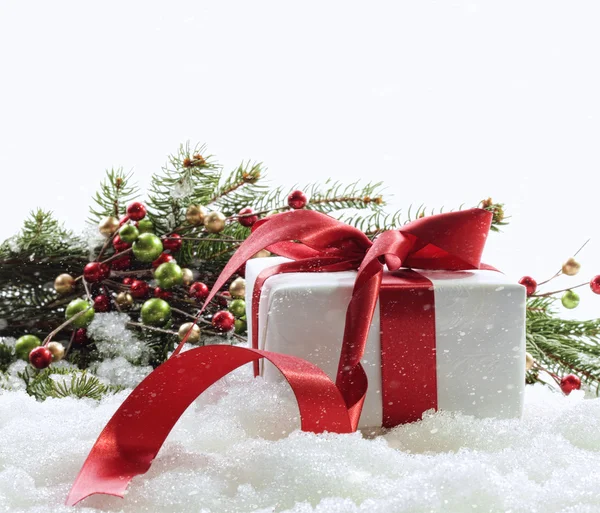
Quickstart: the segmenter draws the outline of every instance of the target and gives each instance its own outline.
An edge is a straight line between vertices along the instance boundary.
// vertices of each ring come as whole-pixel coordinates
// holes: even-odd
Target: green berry
[[[130,224],[124,224],[119,231],[119,235],[122,241],[130,244],[134,242],[138,239],[139,233],[138,229],[134,225]]]
[[[161,240],[155,235],[151,233],[141,233],[132,246],[135,257],[142,262],[151,262],[157,259],[163,251],[163,246]]]
[[[174,262],[166,262],[157,267],[157,268],[154,272],[154,276],[157,281],[160,288],[168,290],[183,283],[183,272],[180,266]]]
[[[142,305],[141,312],[141,318],[143,323],[152,326],[164,327],[171,319],[171,306],[165,301],[158,298],[153,298],[148,300]]]
[[[17,357],[28,362],[29,354],[35,347],[41,346],[41,342],[39,338],[33,335],[24,335],[19,338],[16,342],[15,349],[15,353]]]
[[[564,307],[568,309],[573,309],[577,307],[580,301],[580,296],[571,290],[567,290],[562,296],[561,301]]]
[[[145,218],[138,222],[138,229],[139,233],[146,233],[153,232],[154,228],[153,224],[149,219]]]
[[[66,309],[65,314],[66,319],[69,319],[78,313],[87,310],[86,312],[73,321],[72,325],[77,328],[83,328],[89,325],[94,318],[95,312],[88,301],[81,299],[75,299],[69,303]]]
[[[244,316],[246,311],[246,302],[242,299],[235,299],[229,304],[228,308],[231,313],[237,318]]]
[[[235,333],[240,334],[246,333],[247,325],[246,321],[240,319],[236,319],[235,322]]]

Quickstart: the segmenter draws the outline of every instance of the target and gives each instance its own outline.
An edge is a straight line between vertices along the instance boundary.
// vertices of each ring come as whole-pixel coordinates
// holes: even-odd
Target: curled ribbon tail
[[[123,497],[127,487],[132,478],[147,471],[174,425],[190,404],[210,386],[221,378],[242,365],[264,358],[274,364],[281,372],[292,388],[299,406],[302,430],[318,433],[326,431],[348,434],[352,429],[344,401],[337,388],[324,372],[314,365],[297,357],[238,347],[214,345],[193,349],[167,361],[148,376],[129,396],[113,416],[98,438],[75,481],[66,501],[66,505],[74,505],[90,495],[100,493]]]

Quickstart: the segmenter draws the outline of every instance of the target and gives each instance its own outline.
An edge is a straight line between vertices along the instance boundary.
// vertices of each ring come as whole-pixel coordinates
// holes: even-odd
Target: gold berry
[[[264,249],[263,249],[259,251],[254,255],[250,258],[263,258],[271,256],[271,254],[268,250]]]
[[[128,308],[132,306],[134,302],[134,300],[132,296],[129,292],[122,291],[117,295],[115,300],[117,304],[123,308]]]
[[[188,223],[195,226],[202,225],[208,212],[205,207],[198,205],[191,205],[187,208],[186,215],[186,219]]]
[[[578,274],[579,271],[581,267],[580,263],[576,261],[573,257],[571,257],[563,264],[562,269],[563,274],[570,276],[574,276],[574,275]]]
[[[58,342],[49,342],[46,347],[52,355],[52,361],[56,362],[63,359],[65,351],[64,345]]]
[[[188,322],[181,325],[178,331],[178,336],[180,341],[184,339],[185,336],[190,332],[186,342],[195,343],[200,342],[200,336],[201,332],[199,327],[196,323]]]
[[[101,220],[98,227],[100,232],[103,236],[107,238],[111,236],[116,232],[119,227],[119,220],[115,217],[111,216],[107,216]]]
[[[222,213],[217,211],[209,212],[204,219],[204,225],[208,233],[217,233],[221,232],[225,228],[226,222],[226,217]]]
[[[526,370],[531,370],[535,362],[534,358],[533,357],[530,353],[527,352],[526,355],[526,366],[525,364]]]
[[[246,283],[244,278],[239,277],[232,281],[229,287],[229,292],[233,298],[244,298],[246,291]]]
[[[194,276],[193,271],[188,268],[184,268],[182,269],[183,279],[183,285],[188,286],[192,284],[194,280]]]
[[[63,273],[58,276],[55,280],[54,285],[55,290],[60,294],[66,294],[72,291],[74,287],[75,280],[71,275],[67,273]]]

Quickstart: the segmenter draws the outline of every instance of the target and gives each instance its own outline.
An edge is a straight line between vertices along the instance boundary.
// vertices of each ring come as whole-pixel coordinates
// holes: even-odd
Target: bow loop
[[[406,267],[425,269],[444,269],[455,270],[476,269],[480,266],[482,254],[493,216],[491,212],[481,209],[471,209],[462,211],[452,212],[418,219],[404,226],[399,230],[418,238],[421,246],[415,246],[406,263]]]

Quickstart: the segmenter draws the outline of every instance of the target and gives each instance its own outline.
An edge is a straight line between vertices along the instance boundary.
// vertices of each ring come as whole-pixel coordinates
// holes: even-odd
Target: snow
[[[127,328],[126,322],[130,321],[130,317],[127,313],[112,312],[107,313],[96,313],[92,322],[88,328],[88,333],[94,341],[102,359],[109,358],[121,357],[132,363],[147,364],[150,356],[150,349],[145,342],[137,338],[135,332]]]
[[[171,188],[171,197],[176,200],[184,199],[192,195],[194,191],[194,183],[191,176],[183,178],[180,182],[175,183]]]
[[[519,512],[591,512],[600,510],[600,470],[598,466],[600,447],[600,399],[584,399],[582,392],[565,397],[541,385],[527,386],[525,415],[522,420],[479,419],[446,413],[428,414],[423,421],[391,430],[388,434],[317,435],[300,432],[294,400],[287,386],[250,378],[250,369],[241,369],[210,388],[182,417],[148,473],[133,480],[125,499],[94,495],[79,506],[79,511],[168,512],[224,512],[353,513],[502,511]],[[99,402],[66,398],[38,402],[21,391],[0,392],[0,511],[57,512],[73,511],[61,504],[96,437],[128,392],[110,396]],[[122,359],[113,368],[125,368]]]
[[[147,376],[152,370],[152,366],[137,366],[132,364],[120,355],[118,358],[104,360],[95,365],[90,369],[93,374],[100,378],[104,382],[129,388],[133,387]]]
[[[90,261],[95,259],[97,255],[98,249],[103,246],[106,240],[99,232],[97,225],[87,224],[83,230],[81,237],[85,244],[87,248],[89,255]]]

